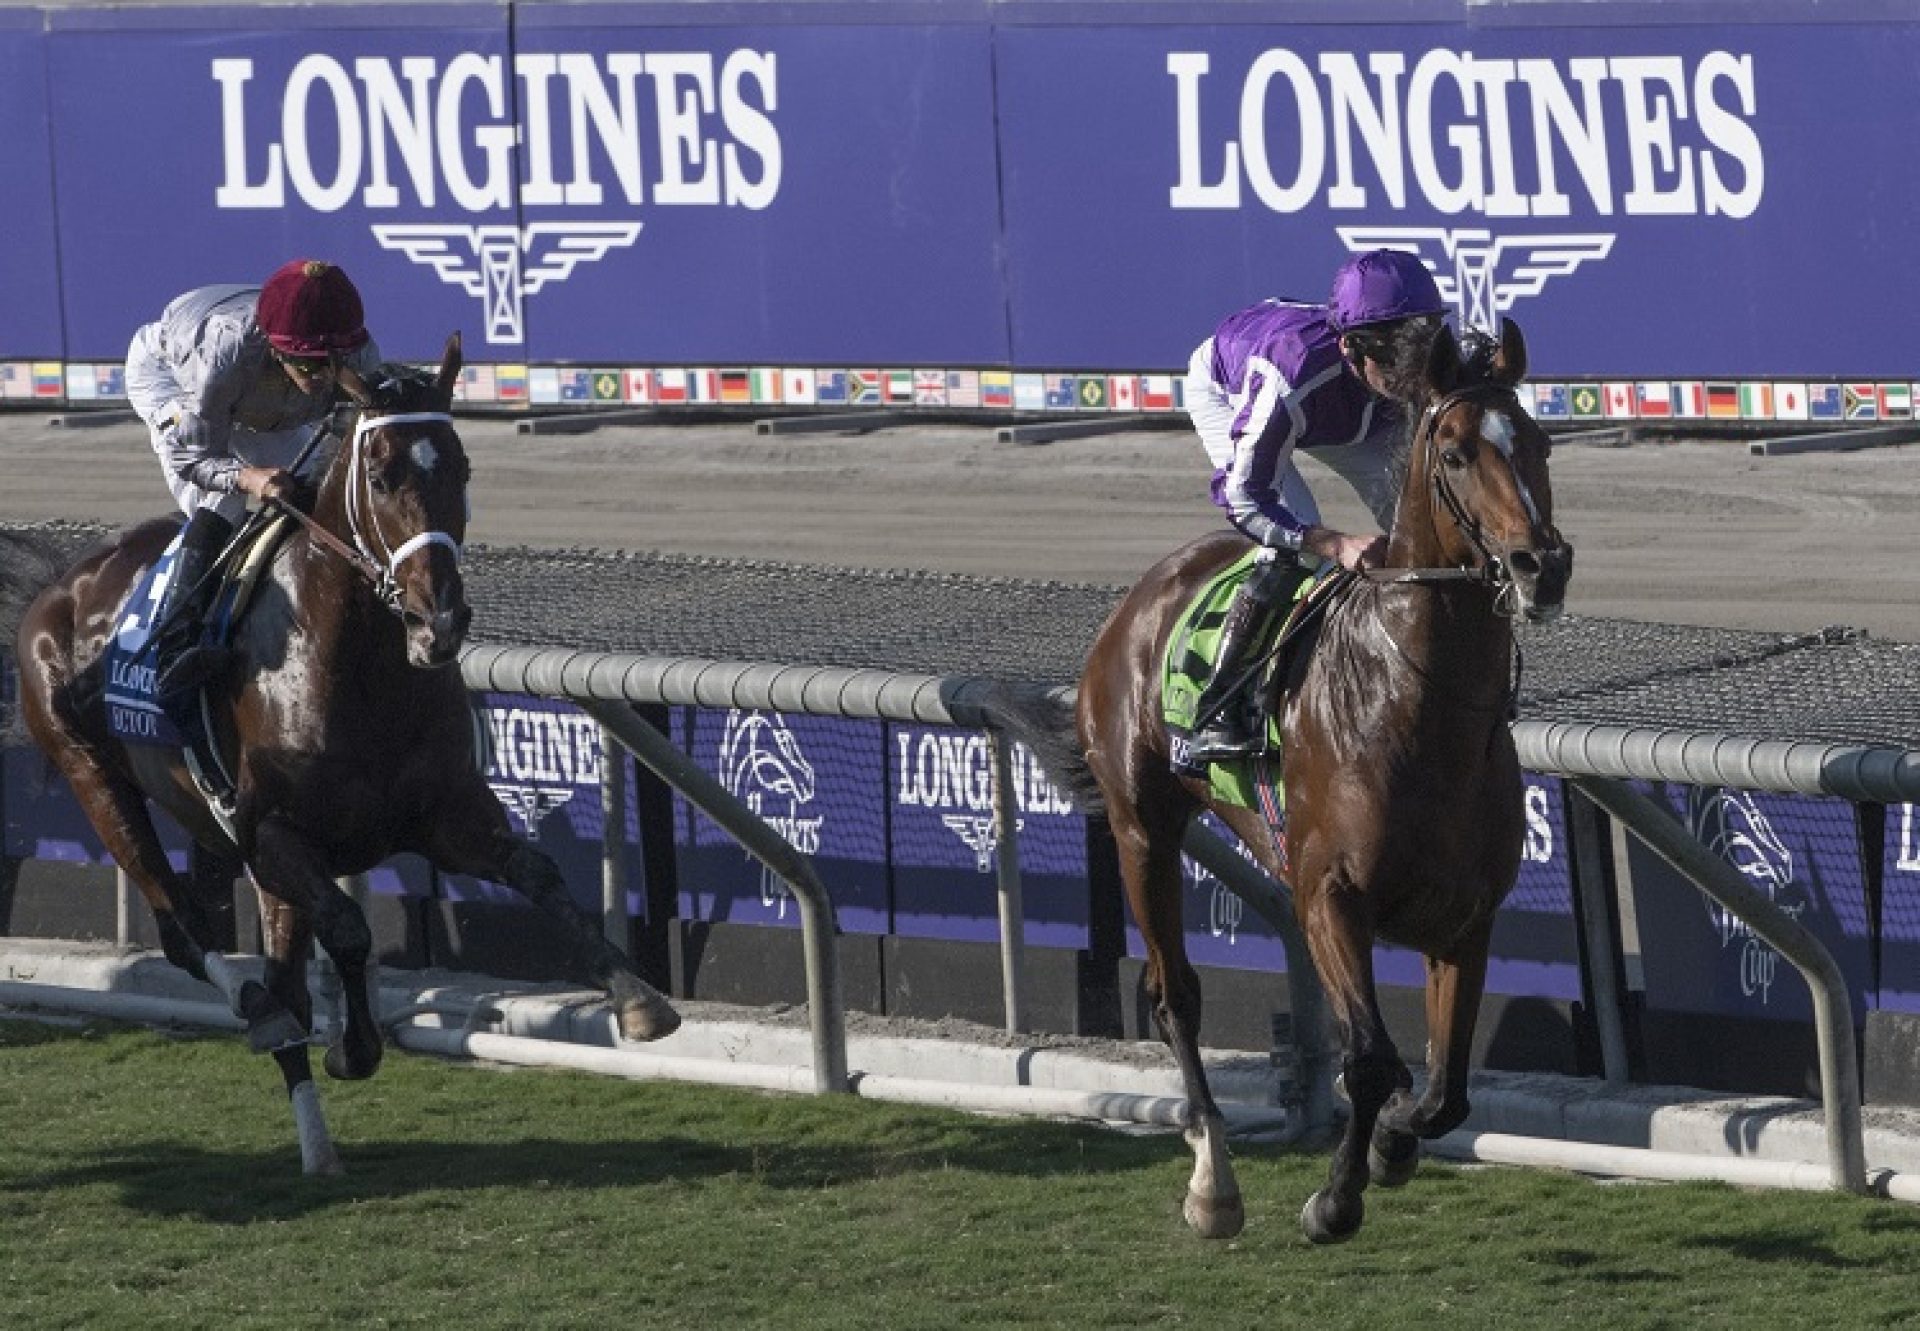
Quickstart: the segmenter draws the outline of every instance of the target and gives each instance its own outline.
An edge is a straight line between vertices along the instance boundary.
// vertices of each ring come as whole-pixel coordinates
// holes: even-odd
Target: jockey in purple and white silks
[[[381,358],[364,325],[363,305],[355,286],[337,266],[312,260],[293,260],[276,271],[263,286],[208,286],[173,299],[157,321],[139,328],[129,346],[126,377],[129,402],[146,425],[170,492],[189,519],[156,622],[166,626],[154,647],[158,693],[163,706],[178,703],[223,666],[222,654],[201,638],[215,583],[206,573],[246,512],[246,498],[291,500],[299,484],[285,469],[295,460],[316,424],[332,413],[342,363],[371,376]]]
[[[1274,605],[1295,583],[1302,570],[1328,560],[1350,569],[1377,565],[1385,554],[1385,538],[1344,533],[1327,528],[1293,457],[1306,449],[1350,485],[1384,531],[1390,527],[1398,495],[1392,459],[1406,428],[1396,401],[1421,373],[1447,307],[1432,276],[1416,257],[1399,251],[1377,250],[1353,256],[1336,272],[1331,299],[1324,305],[1271,299],[1228,316],[1193,353],[1185,383],[1185,406],[1215,469],[1211,493],[1230,523],[1262,547],[1254,569],[1228,610],[1214,671],[1198,705],[1200,717],[1215,713],[1193,736],[1193,759],[1203,763],[1242,757],[1258,748],[1263,723],[1255,688],[1238,704],[1223,697],[1247,667]]]

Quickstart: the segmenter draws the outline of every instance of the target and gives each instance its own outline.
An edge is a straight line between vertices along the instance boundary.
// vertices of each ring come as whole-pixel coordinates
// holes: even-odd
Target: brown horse
[[[1329,998],[1344,1056],[1341,1080],[1352,1109],[1325,1187],[1307,1200],[1301,1223],[1313,1242],[1340,1242],[1360,1229],[1368,1179],[1394,1187],[1412,1177],[1421,1139],[1443,1135],[1466,1118],[1469,1056],[1496,910],[1516,878],[1523,836],[1523,783],[1508,724],[1515,683],[1513,616],[1546,619],[1561,610],[1573,555],[1553,525],[1546,438],[1514,394],[1525,371],[1525,341],[1513,322],[1469,364],[1448,331],[1434,342],[1421,399],[1404,404],[1414,429],[1384,568],[1363,574],[1324,612],[1311,653],[1299,655],[1280,688],[1286,821],[1283,853],[1256,812],[1210,801],[1205,783],[1174,776],[1161,709],[1159,670],[1175,621],[1200,588],[1248,548],[1237,532],[1199,538],[1150,570],[1116,609],[1095,641],[1080,681],[1076,718],[1030,703],[1000,716],[1096,791],[1112,827],[1130,907],[1147,945],[1144,985],[1183,1075],[1190,1107],[1186,1136],[1197,1158],[1184,1209],[1189,1224],[1205,1237],[1232,1237],[1245,1222],[1220,1115],[1200,1061],[1201,991],[1183,939],[1181,845],[1189,820],[1204,805],[1230,825],[1273,877],[1292,883],[1296,912]],[[1379,1014],[1371,957],[1376,939],[1417,949],[1427,956],[1428,1078],[1419,1097]]]
[[[339,1170],[309,1070],[306,954],[316,938],[336,964],[346,993],[347,1023],[324,1063],[335,1078],[371,1077],[383,1054],[367,973],[372,938],[362,910],[334,882],[401,852],[418,852],[444,870],[511,884],[567,928],[584,970],[609,993],[625,1038],[653,1039],[673,1031],[680,1019],[572,901],[556,865],[517,836],[475,762],[467,692],[455,663],[471,617],[458,564],[467,520],[468,461],[449,412],[461,355],[456,333],[435,376],[388,368],[375,386],[346,369],[341,384],[357,408],[353,427],[324,473],[311,514],[277,551],[234,635],[235,665],[207,688],[207,715],[236,789],[225,817],[200,795],[177,750],[124,744],[110,733],[100,680],[107,648],[133,590],[179,528],[176,520],[151,521],[92,551],[47,584],[45,552],[13,541],[0,555],[0,592],[19,617],[16,647],[26,728],[65,776],[104,844],[153,908],[167,958],[224,991],[256,1050],[272,1050],[292,1100],[307,1173]],[[259,893],[266,956],[264,984],[242,980],[208,941],[203,912],[188,881],[172,870],[153,827],[148,801],[165,810],[205,848],[243,860]]]

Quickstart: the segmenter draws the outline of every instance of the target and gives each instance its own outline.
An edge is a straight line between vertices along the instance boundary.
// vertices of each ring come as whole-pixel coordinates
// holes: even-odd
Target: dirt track
[[[1203,494],[1208,471],[1196,440],[1183,430],[1124,433],[1041,445],[997,444],[990,426],[918,425],[859,435],[756,436],[750,423],[604,428],[585,435],[521,435],[510,420],[467,420],[460,426],[475,466],[473,541],[496,545],[587,546],[1110,583],[1127,582],[1171,548],[1220,521]],[[1903,641],[1920,641],[1920,446],[1759,458],[1738,442],[1700,442],[1611,448],[1561,446],[1552,463],[1558,519],[1579,550],[1570,608],[1587,615],[1787,631],[1844,624]],[[0,523],[66,518],[125,523],[166,511],[167,498],[138,424],[55,429],[46,414],[0,414],[0,461],[6,466]],[[1310,477],[1330,520],[1362,526],[1361,511],[1341,485],[1307,462]]]

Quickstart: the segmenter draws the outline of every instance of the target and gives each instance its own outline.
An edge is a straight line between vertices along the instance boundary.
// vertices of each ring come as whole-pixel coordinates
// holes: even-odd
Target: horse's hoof
[[[383,1047],[376,1043],[369,1057],[364,1053],[357,1057],[350,1054],[344,1040],[329,1045],[322,1063],[328,1075],[335,1080],[349,1081],[370,1079],[377,1071],[382,1061]]]
[[[1390,1139],[1394,1149],[1383,1150],[1377,1139],[1370,1143],[1368,1161],[1370,1181],[1375,1185],[1387,1188],[1398,1188],[1410,1182],[1417,1172],[1420,1158],[1419,1143],[1417,1139],[1394,1134]]]
[[[650,1042],[670,1035],[682,1025],[680,1013],[663,1001],[652,1002],[635,1001],[619,1005],[616,1009],[619,1033],[623,1040],[634,1042]]]
[[[1242,1232],[1245,1222],[1243,1199],[1237,1194],[1222,1198],[1206,1198],[1189,1191],[1183,1206],[1183,1215],[1186,1222],[1199,1237],[1211,1240],[1231,1239]]]
[[[1321,1189],[1310,1196],[1301,1213],[1301,1224],[1306,1237],[1315,1245],[1328,1245],[1346,1241],[1358,1232],[1364,1219],[1364,1199],[1357,1194],[1345,1208]]]

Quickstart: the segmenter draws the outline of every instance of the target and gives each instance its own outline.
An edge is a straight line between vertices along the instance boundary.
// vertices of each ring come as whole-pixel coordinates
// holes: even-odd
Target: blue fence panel
[[[39,11],[0,10],[0,176],[7,184],[0,196],[0,282],[0,357],[59,357],[63,350],[46,66],[46,48]],[[0,397],[31,396],[32,382],[0,382]]]
[[[1877,1006],[1893,1010],[1920,1013],[1920,806],[1908,803],[1887,807],[1884,841],[1881,942]]]

